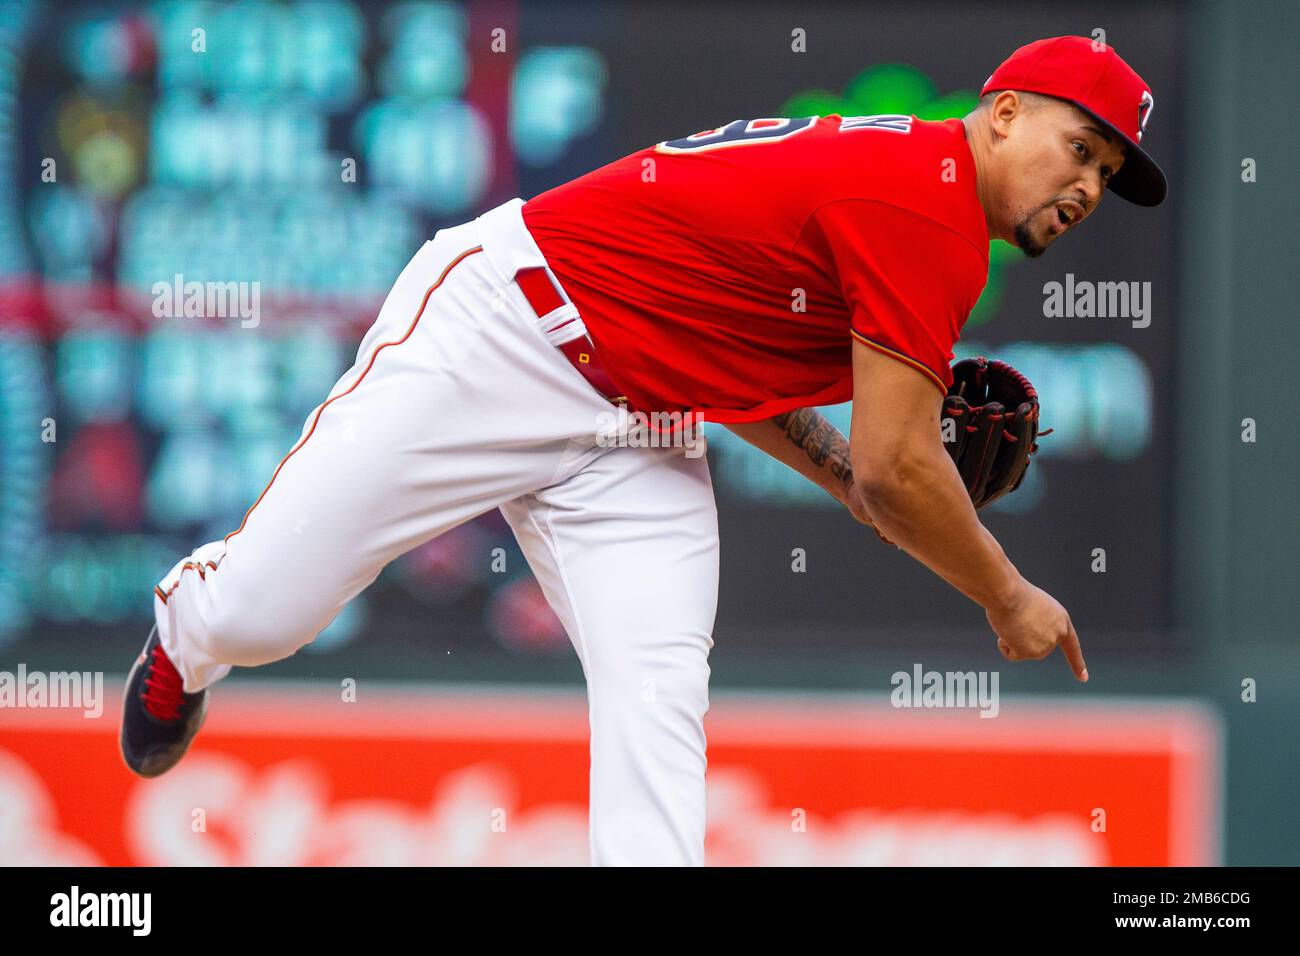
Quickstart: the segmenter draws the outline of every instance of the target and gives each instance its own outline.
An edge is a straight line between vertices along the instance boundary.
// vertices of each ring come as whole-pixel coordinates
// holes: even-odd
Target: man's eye
[[[1071,145],[1077,148],[1078,153],[1082,157],[1087,157],[1087,149],[1086,145],[1079,141],[1073,141]]]
[[[1108,166],[1104,166],[1100,169],[1104,180],[1109,180],[1113,174],[1113,170]]]

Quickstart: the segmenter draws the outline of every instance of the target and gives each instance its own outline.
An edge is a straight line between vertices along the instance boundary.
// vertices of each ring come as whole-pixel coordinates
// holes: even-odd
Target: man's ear
[[[995,135],[1003,139],[1009,136],[1013,122],[1025,112],[1027,107],[1027,102],[1016,90],[1003,90],[996,95],[990,107],[990,122]]]

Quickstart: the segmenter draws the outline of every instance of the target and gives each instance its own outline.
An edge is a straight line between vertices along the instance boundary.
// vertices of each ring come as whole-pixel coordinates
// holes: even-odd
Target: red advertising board
[[[122,764],[116,744],[118,701],[110,696],[97,719],[67,708],[0,708],[0,864],[209,865],[586,865],[587,752],[586,704],[580,693],[511,688],[363,686],[356,702],[343,702],[338,686],[230,681],[214,687],[208,723],[182,763],[158,780],[138,780]],[[710,865],[1209,865],[1220,863],[1220,731],[1217,719],[1197,704],[1125,699],[1081,706],[1054,699],[1003,698],[995,720],[969,710],[894,709],[884,698],[715,694],[706,722],[709,742],[707,859]]]

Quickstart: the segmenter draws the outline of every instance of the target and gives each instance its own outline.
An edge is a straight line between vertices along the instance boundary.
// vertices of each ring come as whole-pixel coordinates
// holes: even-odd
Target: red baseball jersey
[[[952,348],[987,279],[989,236],[976,191],[975,167],[960,118],[937,122],[892,115],[742,120],[638,151],[527,201],[521,209],[526,225],[582,316],[605,368],[635,410],[646,412],[699,412],[707,420],[745,423],[806,406],[851,400],[853,337],[919,370],[943,393],[951,383]]]

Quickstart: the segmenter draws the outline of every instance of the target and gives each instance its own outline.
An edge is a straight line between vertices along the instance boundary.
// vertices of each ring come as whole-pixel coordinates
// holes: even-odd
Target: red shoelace
[[[142,696],[145,707],[156,718],[162,720],[180,720],[180,707],[182,703],[183,681],[181,677],[159,643],[155,645],[149,673],[144,682],[146,689]]]

